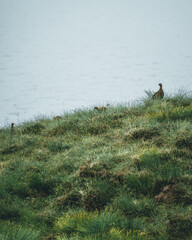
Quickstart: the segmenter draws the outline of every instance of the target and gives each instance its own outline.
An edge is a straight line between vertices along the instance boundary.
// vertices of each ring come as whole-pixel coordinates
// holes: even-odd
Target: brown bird
[[[61,116],[56,116],[52,119],[57,120],[58,120],[62,118]]]
[[[157,92],[153,94],[152,99],[157,99],[161,98],[161,100],[164,96],[164,92],[162,88],[162,84],[160,82],[159,84],[160,88],[158,92],[157,90]]]
[[[11,136],[14,132],[14,123],[11,123]]]
[[[94,107],[94,110],[103,111],[107,109],[107,108],[103,106],[104,107]]]

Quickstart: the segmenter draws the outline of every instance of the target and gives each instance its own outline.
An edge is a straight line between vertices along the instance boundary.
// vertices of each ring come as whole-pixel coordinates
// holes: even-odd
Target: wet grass
[[[83,239],[98,239],[114,240],[135,239],[140,240],[191,239],[191,216],[192,188],[191,179],[192,139],[192,97],[184,93],[152,101],[149,96],[133,106],[109,106],[105,111],[89,110],[82,110],[57,118],[47,118],[41,119],[14,127],[14,132],[7,128],[0,130],[0,239],[16,240],[25,239],[58,239],[62,240]]]

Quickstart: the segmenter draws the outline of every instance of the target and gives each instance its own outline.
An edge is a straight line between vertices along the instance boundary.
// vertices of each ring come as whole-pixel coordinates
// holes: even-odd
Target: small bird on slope
[[[94,110],[103,111],[105,111],[107,108],[103,106],[104,107],[94,107]]]
[[[162,84],[160,82],[159,84],[160,88],[158,92],[157,90],[157,92],[153,94],[152,99],[154,99],[163,98],[164,96],[164,92],[162,88]]]
[[[11,135],[13,135],[14,131],[14,123],[11,123]]]

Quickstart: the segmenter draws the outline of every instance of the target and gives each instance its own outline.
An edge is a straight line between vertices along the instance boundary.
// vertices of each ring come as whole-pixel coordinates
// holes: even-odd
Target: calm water
[[[136,99],[144,94],[144,89],[158,90],[158,83],[162,82],[166,93],[182,86],[192,90],[192,0],[186,0],[100,0],[21,0],[17,1],[11,0],[0,0],[0,127],[13,122],[18,122],[29,119],[40,114],[60,114],[67,110],[112,102],[120,103]]]

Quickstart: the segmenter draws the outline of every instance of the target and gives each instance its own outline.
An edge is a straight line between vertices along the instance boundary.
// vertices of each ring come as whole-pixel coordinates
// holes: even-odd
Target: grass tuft
[[[28,124],[21,130],[22,134],[40,134],[43,129],[45,129],[45,126],[43,124],[39,123],[30,123]]]
[[[160,135],[160,130],[156,127],[148,128],[148,129],[143,127],[141,128],[139,128],[131,129],[126,136],[126,140],[128,138],[129,140],[129,138],[133,140],[143,139],[146,140],[150,139],[154,137],[156,137]]]

